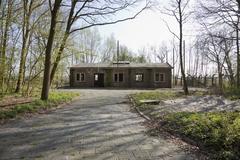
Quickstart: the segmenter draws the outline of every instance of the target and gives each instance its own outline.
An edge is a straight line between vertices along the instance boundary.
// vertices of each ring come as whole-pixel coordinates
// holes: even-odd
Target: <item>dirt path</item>
[[[134,113],[129,112],[126,95],[137,90],[79,90],[81,93],[81,99],[72,103],[64,108],[53,111],[49,114],[39,115],[33,117],[27,120],[22,119],[12,121],[0,127],[0,160],[15,159],[33,159],[62,160],[82,159],[91,160],[128,160],[151,160],[170,159],[175,160],[198,159],[193,155],[187,153],[170,141],[161,137],[156,138],[147,136],[144,132],[147,130],[140,123],[144,120]]]

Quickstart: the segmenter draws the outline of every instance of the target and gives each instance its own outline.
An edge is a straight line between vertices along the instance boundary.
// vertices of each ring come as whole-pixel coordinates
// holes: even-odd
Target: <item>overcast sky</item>
[[[167,22],[172,31],[178,33],[178,24],[177,24],[175,19],[168,16],[162,14],[158,11],[154,10],[145,10],[144,12],[139,15],[136,19],[127,21],[120,23],[112,25],[98,27],[100,32],[103,37],[107,37],[111,35],[112,34],[114,34],[115,38],[120,41],[120,44],[124,44],[135,52],[136,52],[141,48],[144,46],[154,45],[158,46],[163,41],[168,42],[172,40],[173,36],[169,31],[163,19],[165,19]],[[193,27],[192,27],[187,26],[188,30],[186,32],[185,30],[185,35],[191,35],[196,34],[192,31]],[[189,37],[185,37],[186,39],[190,39]]]
[[[144,12],[136,18],[136,19],[116,24],[112,25],[99,27],[99,30],[102,36],[106,37],[111,35],[113,33],[116,39],[120,41],[120,44],[124,44],[125,45],[134,51],[136,51],[142,47],[142,46],[151,45],[156,45],[160,43],[162,42],[160,41],[166,40],[172,37],[173,37],[169,32],[164,23],[161,19],[160,15],[157,14],[150,10]]]

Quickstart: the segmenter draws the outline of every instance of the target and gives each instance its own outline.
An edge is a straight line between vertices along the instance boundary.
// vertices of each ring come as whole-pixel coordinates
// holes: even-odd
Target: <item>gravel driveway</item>
[[[70,160],[74,159],[99,160],[154,160],[169,159],[176,160],[197,159],[193,154],[187,153],[170,140],[162,137],[150,137],[145,134],[146,128],[140,124],[144,120],[136,114],[129,111],[130,108],[126,96],[131,93],[138,91],[136,90],[98,90],[85,89],[81,90],[74,90],[81,92],[81,98],[68,105],[63,108],[56,110],[46,114],[38,115],[28,119],[20,119],[14,120],[0,127],[0,160],[15,159],[25,159]]]

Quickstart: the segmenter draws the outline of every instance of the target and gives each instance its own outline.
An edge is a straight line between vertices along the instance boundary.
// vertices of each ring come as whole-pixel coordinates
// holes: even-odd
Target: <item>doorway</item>
[[[102,73],[95,73],[94,76],[94,87],[104,87],[104,74]]]

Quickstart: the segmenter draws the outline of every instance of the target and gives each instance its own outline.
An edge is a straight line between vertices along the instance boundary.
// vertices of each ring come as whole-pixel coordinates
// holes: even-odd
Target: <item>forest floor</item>
[[[0,160],[15,159],[77,159],[88,159],[105,160],[116,159],[121,160],[125,159],[138,160],[152,160],[157,159],[172,160],[200,159],[201,156],[196,148],[176,139],[163,135],[159,135],[156,137],[149,136],[147,131],[148,129],[143,125],[144,119],[140,117],[134,112],[130,112],[131,110],[127,95],[143,91],[135,90],[102,90],[85,89],[73,91],[79,91],[81,95],[80,99],[73,102],[60,109],[54,110],[48,113],[34,116],[26,119],[26,118],[17,119],[0,126]]]

